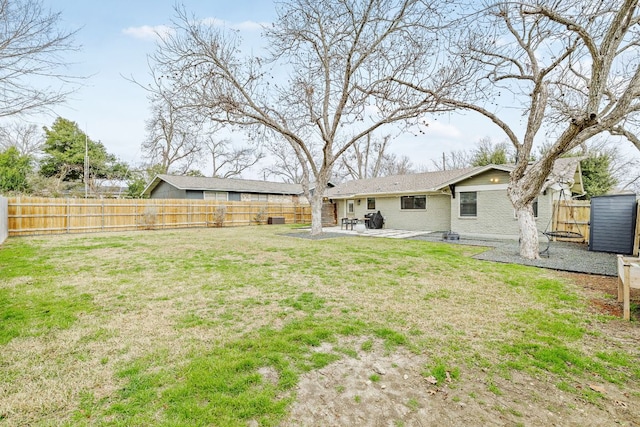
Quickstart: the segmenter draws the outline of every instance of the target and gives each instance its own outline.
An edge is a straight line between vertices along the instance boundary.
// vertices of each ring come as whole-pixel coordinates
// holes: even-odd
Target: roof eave
[[[443,183],[437,188],[445,188],[449,186],[473,177],[483,173],[491,169],[498,170],[509,173],[515,168],[507,165],[500,165],[490,164],[485,166],[484,166],[479,169],[471,171],[463,175],[450,180]]]
[[[162,179],[158,176],[160,175],[156,175],[152,181],[147,185],[141,194],[141,196],[150,196],[151,192],[155,189]]]
[[[421,194],[443,194],[442,188],[432,188],[428,189],[407,190],[390,192],[366,193],[357,193],[345,195],[328,195],[327,197],[330,199],[338,200],[371,197],[389,197],[406,195]]]

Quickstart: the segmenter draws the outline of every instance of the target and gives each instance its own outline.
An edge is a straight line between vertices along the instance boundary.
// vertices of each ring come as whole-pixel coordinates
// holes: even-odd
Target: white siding
[[[477,217],[459,217],[459,189],[456,187],[456,198],[451,199],[451,229],[462,235],[470,235],[488,237],[497,236],[517,238],[519,234],[518,222],[515,216],[514,209],[505,190],[477,191]],[[549,223],[552,212],[552,198],[550,194],[542,195],[538,196],[538,218],[536,219],[537,227],[540,232],[545,231]],[[462,188],[463,192],[468,190]]]

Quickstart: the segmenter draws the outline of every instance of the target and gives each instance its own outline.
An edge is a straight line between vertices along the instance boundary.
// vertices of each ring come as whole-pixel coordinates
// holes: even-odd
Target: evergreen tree
[[[585,191],[585,198],[590,199],[591,197],[605,194],[612,190],[616,185],[617,181],[611,172],[611,166],[612,160],[609,154],[603,153],[591,153],[588,157],[581,161],[582,174],[583,178],[583,184]]]

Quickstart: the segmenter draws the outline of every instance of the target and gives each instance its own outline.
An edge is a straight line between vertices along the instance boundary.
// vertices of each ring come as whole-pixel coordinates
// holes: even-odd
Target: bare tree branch
[[[73,40],[77,31],[63,31],[58,28],[61,14],[45,10],[40,0],[0,0],[0,84],[2,88],[0,99],[0,117],[47,111],[53,105],[62,103],[76,89],[70,83],[79,79],[63,72],[68,63],[63,54],[78,50]]]
[[[0,128],[0,150],[5,150],[10,147],[15,147],[21,155],[26,155],[33,158],[42,153],[44,139],[42,130],[36,124],[29,124],[17,122],[12,122],[5,126]]]
[[[538,195],[556,159],[600,134],[607,132],[623,136],[638,146],[638,114],[640,107],[640,65],[637,52],[640,45],[640,32],[632,26],[639,22],[638,0],[613,0],[606,2],[591,2],[587,0],[552,1],[522,0],[518,1],[491,1],[481,10],[459,19],[448,36],[452,41],[449,51],[451,58],[465,64],[467,73],[474,76],[472,84],[468,84],[465,92],[439,98],[439,103],[481,114],[502,129],[517,151],[518,161],[512,173],[508,194],[518,214],[521,233],[521,255],[528,258],[538,258],[538,243],[531,203]],[[509,94],[508,111],[519,111],[526,122],[523,130],[516,129],[505,111],[502,94]],[[533,164],[529,163],[534,143],[548,141],[548,149]],[[428,86],[407,79],[404,84],[418,92],[434,94]]]
[[[390,124],[415,123],[424,113],[440,109],[437,98],[399,86],[394,80],[411,80],[411,75],[423,82],[434,80],[432,88],[454,89],[456,80],[433,61],[425,61],[435,44],[438,27],[446,5],[434,0],[288,0],[277,4],[277,21],[264,30],[264,38],[270,50],[266,56],[241,56],[239,36],[189,16],[183,8],[178,8],[174,31],[163,38],[151,60],[158,77],[158,83],[181,108],[192,110],[214,122],[247,130],[251,139],[280,140],[289,143],[302,169],[303,179],[313,179],[315,187],[312,199],[312,233],[320,233],[322,197],[336,161],[354,144],[376,130]],[[277,69],[281,75],[271,74]]]

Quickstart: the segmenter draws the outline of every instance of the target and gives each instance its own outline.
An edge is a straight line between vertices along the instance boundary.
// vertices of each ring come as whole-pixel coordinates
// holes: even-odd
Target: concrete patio
[[[365,229],[364,231],[360,232],[351,229],[338,226],[332,227],[323,227],[323,233],[332,233],[349,235],[367,237],[379,237],[403,239],[416,237],[422,235],[429,234],[429,231],[415,231],[391,229],[386,228],[378,229]]]

